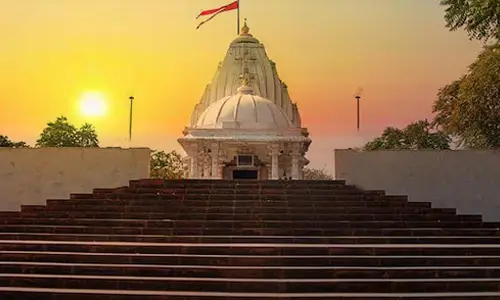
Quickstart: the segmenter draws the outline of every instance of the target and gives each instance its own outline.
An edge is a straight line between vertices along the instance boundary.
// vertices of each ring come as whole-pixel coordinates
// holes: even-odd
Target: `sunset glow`
[[[80,108],[81,106],[81,112],[84,116],[88,116],[92,117],[97,116],[103,116],[106,112],[107,107],[106,106],[106,101],[104,97],[101,93],[97,92],[87,92],[82,96],[81,103]]]
[[[194,19],[201,10],[228,4],[226,0],[126,0],[121,1],[55,0],[33,1],[5,0],[0,15],[0,33],[2,40],[0,51],[0,90],[0,133],[33,144],[46,123],[63,114],[78,126],[86,121],[86,116],[98,116],[89,121],[98,129],[101,146],[126,146],[129,117],[129,95],[137,96],[133,109],[134,146],[166,150],[181,149],[176,140],[190,119],[191,114],[227,51],[229,44],[236,36],[236,11],[226,12],[196,30],[199,20]],[[410,122],[430,117],[437,90],[460,76],[473,61],[482,46],[478,42],[470,41],[463,31],[450,32],[445,28],[444,11],[437,1],[405,0],[315,0],[312,6],[308,0],[241,0],[241,19],[247,18],[251,33],[263,43],[269,56],[276,64],[278,74],[288,86],[292,100],[298,104],[303,124],[309,131],[313,140],[309,154],[312,166],[321,167],[331,163],[331,149],[354,147],[383,131],[386,126],[404,126]],[[356,102],[353,95],[359,85],[365,90],[360,102],[361,129],[356,131]],[[89,88],[106,95],[106,99],[96,98],[81,106],[82,96]]]

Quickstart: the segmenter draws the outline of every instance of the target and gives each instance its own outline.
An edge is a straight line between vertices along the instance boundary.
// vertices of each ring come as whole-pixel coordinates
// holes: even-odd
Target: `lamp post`
[[[132,125],[133,107],[133,103],[134,97],[132,96],[129,97],[130,103],[129,120],[129,142],[131,142],[132,132]]]
[[[357,95],[358,96],[355,96],[357,104],[357,129],[359,132],[360,126],[360,100],[361,96]]]
[[[360,126],[360,103],[361,95],[363,91],[364,90],[360,87],[358,87],[354,95],[354,96],[356,100],[356,105],[357,123],[357,129],[359,132]]]

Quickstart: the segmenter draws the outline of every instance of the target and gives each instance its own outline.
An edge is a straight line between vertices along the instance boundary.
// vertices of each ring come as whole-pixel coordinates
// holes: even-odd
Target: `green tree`
[[[450,149],[450,143],[451,141],[448,135],[441,131],[436,129],[426,120],[421,120],[407,125],[404,129],[400,129],[392,127],[387,127],[382,134],[382,135],[367,143],[362,149],[368,151],[379,150],[410,150],[433,149]]]
[[[77,132],[76,139],[77,137],[77,145],[79,145],[79,147],[98,147],[99,142],[98,141],[98,137],[94,127],[90,124],[88,123],[84,123]]]
[[[477,39],[485,42],[492,39],[500,40],[500,1],[496,0],[441,0],[440,4],[446,6],[445,15],[446,26],[452,31],[462,28],[468,33],[470,39]]]
[[[488,148],[500,148],[500,45],[485,47],[473,64],[469,66],[468,73],[457,80],[439,90],[438,95],[433,107],[433,112],[436,114],[434,124],[440,126],[448,134],[456,137],[459,145],[469,148],[481,149]]]
[[[303,169],[303,179],[306,180],[333,180],[333,176],[329,174],[326,170],[322,169],[309,168],[307,167]]]
[[[69,123],[66,117],[62,116],[56,119],[56,121],[48,123],[46,128],[41,133],[36,145],[40,147],[98,147],[99,143],[97,135],[94,128],[91,124],[86,123],[78,129],[72,124]]]
[[[8,136],[0,135],[0,147],[19,148],[24,148],[29,147],[29,145],[22,141],[16,142],[13,141],[8,138]]]
[[[184,175],[184,166],[181,155],[174,150],[167,153],[163,151],[154,151],[151,156],[150,163],[150,178],[173,179],[181,179]]]

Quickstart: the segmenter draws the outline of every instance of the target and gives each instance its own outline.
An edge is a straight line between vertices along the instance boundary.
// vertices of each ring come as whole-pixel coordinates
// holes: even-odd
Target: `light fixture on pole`
[[[133,100],[136,99],[132,96],[129,97],[130,103],[129,120],[129,142],[131,141],[132,133],[132,125],[133,107]]]
[[[356,104],[357,108],[356,113],[357,111],[357,129],[359,132],[360,126],[360,101],[363,91],[364,90],[360,87],[358,87],[355,92],[354,96],[356,100]]]

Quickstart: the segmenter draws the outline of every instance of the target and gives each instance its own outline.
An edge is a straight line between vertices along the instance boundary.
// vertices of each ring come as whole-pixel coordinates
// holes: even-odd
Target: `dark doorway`
[[[258,171],[256,170],[233,170],[233,179],[254,179],[254,180],[258,179]]]

